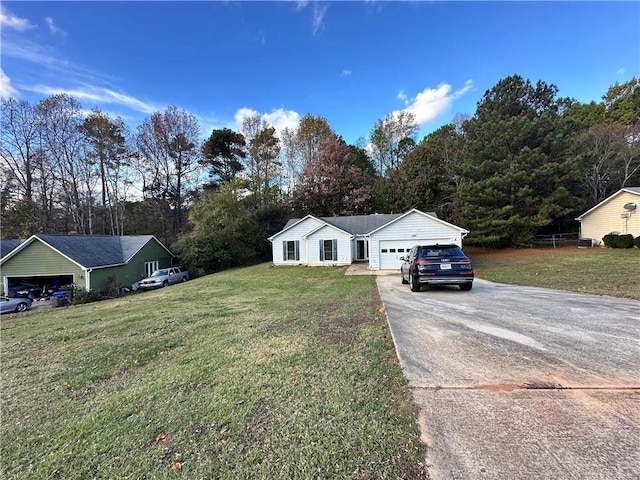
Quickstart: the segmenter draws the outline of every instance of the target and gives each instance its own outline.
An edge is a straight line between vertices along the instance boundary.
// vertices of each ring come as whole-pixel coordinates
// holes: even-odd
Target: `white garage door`
[[[406,256],[414,245],[438,243],[446,243],[450,241],[449,239],[413,239],[409,240],[390,240],[380,241],[380,269],[397,269],[399,270],[402,263],[400,257]]]

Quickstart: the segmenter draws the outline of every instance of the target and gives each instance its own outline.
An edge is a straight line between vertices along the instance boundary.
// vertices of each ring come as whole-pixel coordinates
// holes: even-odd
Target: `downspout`
[[[85,272],[85,290],[88,291],[90,290],[90,275],[92,271],[92,269],[86,269]]]

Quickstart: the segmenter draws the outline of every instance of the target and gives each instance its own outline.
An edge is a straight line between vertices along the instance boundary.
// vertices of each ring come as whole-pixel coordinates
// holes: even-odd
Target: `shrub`
[[[612,248],[633,248],[634,244],[634,240],[633,235],[629,234],[620,235],[611,233],[604,236],[603,238],[604,246]]]
[[[633,235],[629,234],[624,234],[626,235],[619,235],[618,238],[618,248],[633,248],[634,244],[634,240]]]
[[[637,248],[640,248],[640,236],[639,236],[635,238],[634,243]]]
[[[602,239],[605,246],[606,247],[613,248],[617,248],[617,240],[618,234],[616,233],[612,233],[605,235]]]
[[[83,289],[74,289],[71,295],[71,299],[69,301],[70,304],[73,305],[89,303],[105,300],[105,296],[100,293],[93,290],[88,291]]]

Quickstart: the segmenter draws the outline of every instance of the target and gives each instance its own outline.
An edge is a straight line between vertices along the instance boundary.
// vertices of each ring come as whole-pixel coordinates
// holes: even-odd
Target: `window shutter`
[[[319,240],[319,247],[320,257],[320,261],[324,261],[324,255],[323,240]]]
[[[283,258],[282,256],[283,261],[284,261],[288,260],[287,255],[287,241],[283,241]]]
[[[337,241],[335,238],[333,241],[333,261],[337,261],[338,260],[337,255]]]
[[[300,260],[299,245],[299,240],[296,240],[295,243],[295,260],[299,261]]]

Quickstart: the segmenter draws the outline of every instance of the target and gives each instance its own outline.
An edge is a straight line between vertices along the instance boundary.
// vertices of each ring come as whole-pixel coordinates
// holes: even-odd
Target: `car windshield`
[[[461,256],[465,256],[462,250],[458,247],[435,247],[431,248],[423,248],[420,250],[420,254],[419,258],[449,257]]]
[[[152,273],[151,277],[163,276],[166,276],[168,273],[168,271],[166,270],[158,270]]]

